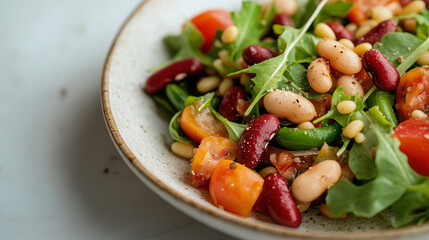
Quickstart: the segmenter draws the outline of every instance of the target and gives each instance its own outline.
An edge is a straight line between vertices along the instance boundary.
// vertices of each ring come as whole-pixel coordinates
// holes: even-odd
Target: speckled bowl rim
[[[111,110],[109,94],[109,85],[110,79],[109,74],[112,62],[112,57],[115,53],[116,46],[119,44],[118,40],[124,30],[134,18],[151,0],[147,0],[140,3],[122,26],[113,43],[107,57],[105,64],[102,78],[101,95],[102,109],[105,121],[109,132],[112,139],[118,148],[123,153],[120,155],[125,156],[124,160],[132,164],[141,175],[155,185],[160,190],[170,195],[176,199],[194,208],[199,211],[210,214],[212,217],[227,221],[232,224],[235,224],[242,228],[247,228],[265,233],[274,235],[277,237],[291,237],[317,239],[357,239],[380,238],[388,238],[415,235],[429,232],[429,223],[418,226],[411,226],[395,229],[388,229],[375,232],[350,232],[345,235],[315,231],[307,232],[298,231],[292,228],[283,227],[273,224],[260,221],[256,222],[248,222],[244,219],[239,217],[233,216],[221,210],[217,211],[203,206],[193,199],[180,193],[180,192],[161,181],[158,177],[154,175],[138,161],[135,155],[129,148],[120,134]]]

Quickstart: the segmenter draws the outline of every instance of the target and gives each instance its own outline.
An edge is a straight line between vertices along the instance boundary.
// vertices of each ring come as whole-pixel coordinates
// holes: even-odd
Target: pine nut
[[[372,49],[372,45],[369,43],[362,43],[358,45],[352,50],[360,57],[362,57],[362,56],[367,50]]]
[[[426,51],[422,53],[417,60],[417,63],[421,65],[429,65],[429,51]]]
[[[322,214],[329,218],[333,219],[337,219],[344,218],[346,217],[346,213],[345,213],[340,216],[336,218],[333,216],[331,212],[328,208],[326,204],[321,204],[319,209]]]
[[[397,15],[401,12],[402,8],[401,4],[398,2],[392,2],[386,5],[386,7],[390,9],[390,11],[394,14],[392,15]]]
[[[343,92],[352,97],[353,96],[357,95],[361,98],[363,98],[365,93],[364,92],[362,85],[357,81],[357,79],[351,76],[347,75],[343,75],[337,79],[337,88],[341,86],[343,87]]]
[[[268,175],[272,173],[278,173],[278,171],[275,167],[269,166],[270,167],[266,167],[260,171],[259,170],[259,175],[263,178],[264,178]]]
[[[261,42],[266,43],[275,43],[276,41],[274,38],[270,37],[266,37],[262,39]]]
[[[363,20],[360,24],[360,27],[365,26],[370,26],[372,28],[376,27],[379,23],[379,22],[373,19],[369,19],[364,21]]]
[[[351,122],[344,128],[344,129],[342,133],[345,137],[349,138],[353,138],[362,130],[364,126],[364,122],[360,120],[355,120]]]
[[[401,24],[404,30],[407,32],[414,33],[412,34],[416,33],[417,26],[417,22],[414,18],[411,18],[407,19],[403,19],[401,22]]]
[[[393,14],[391,10],[387,7],[381,6],[375,6],[377,7],[373,7],[370,11],[370,14],[371,18],[379,22],[381,22],[393,18]]]
[[[213,62],[213,66],[218,72],[222,72],[223,65],[221,59],[215,59]]]
[[[218,90],[218,92],[220,96],[224,96],[227,91],[232,87],[234,83],[232,79],[230,78],[224,78],[219,85]]]
[[[218,54],[219,58],[224,65],[233,66],[233,64],[229,56],[229,54],[227,50],[222,50],[218,52]]]
[[[294,0],[275,0],[275,6],[279,11],[280,12],[290,17],[294,15],[297,12],[298,8],[297,2]]]
[[[244,61],[243,57],[241,57],[236,60],[236,65],[243,69],[248,67],[247,63]]]
[[[366,138],[364,134],[360,132],[361,133],[358,133],[355,137],[355,139],[354,137],[356,143],[362,143],[364,142]]]
[[[314,31],[315,35],[321,38],[326,38],[334,40],[336,40],[336,36],[332,29],[326,24],[324,23],[321,23],[317,24]]]
[[[356,109],[356,103],[352,101],[348,100],[344,101],[343,101],[339,103],[338,102],[337,109],[340,114],[348,114],[352,112]]]
[[[358,28],[358,26],[354,23],[350,23],[346,25],[345,28],[352,33],[354,33]]]
[[[353,42],[348,39],[341,39],[338,41],[346,47],[352,50],[356,47],[355,46]]]
[[[199,80],[197,84],[197,90],[201,93],[203,94],[211,91],[215,89],[219,86],[220,82],[221,81],[219,77],[215,76],[207,76],[209,77],[204,77]]]
[[[426,5],[424,1],[418,0],[414,0],[416,1],[412,1],[407,5],[405,6],[399,14],[400,15],[406,15],[415,13],[417,14],[421,12],[425,9],[426,9]]]
[[[246,86],[250,79],[250,76],[248,74],[244,73],[243,72],[240,76],[240,80],[239,80],[241,85],[244,86]]]
[[[304,202],[296,201],[296,206],[300,212],[301,213],[305,212],[310,206],[311,204],[311,202]]]
[[[411,113],[411,117],[414,118],[426,118],[428,117],[423,111],[419,110],[415,110]]]
[[[194,151],[194,147],[193,145],[179,142],[175,142],[171,145],[171,149],[173,153],[184,158],[190,159],[192,158],[194,154],[193,149]]]
[[[222,34],[221,37],[222,42],[227,43],[233,43],[237,39],[239,32],[238,33],[238,28],[234,25],[227,27]]]
[[[373,27],[369,25],[364,25],[360,27],[356,30],[355,34],[355,38],[358,39],[360,38],[370,31]]]
[[[314,125],[310,122],[307,121],[307,122],[300,123],[297,127],[299,129],[313,129],[314,127]]]

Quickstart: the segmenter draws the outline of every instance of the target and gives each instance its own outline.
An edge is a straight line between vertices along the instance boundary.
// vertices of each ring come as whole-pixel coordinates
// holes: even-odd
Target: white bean
[[[314,105],[308,100],[302,96],[289,91],[279,90],[274,91],[270,92],[265,96],[263,100],[264,106],[267,111],[268,112],[277,116],[280,118],[285,118],[294,123],[300,124],[300,123],[312,120],[316,115],[316,111]]]
[[[280,12],[285,14],[288,16],[292,16],[297,12],[298,8],[297,2],[294,0],[275,0],[275,6]]]
[[[320,93],[325,93],[329,91],[332,87],[332,80],[330,74],[330,69],[327,61],[323,58],[318,58],[314,60],[313,60],[309,66],[307,72],[307,76],[309,83],[313,90]]]
[[[331,160],[326,160],[316,165],[297,177],[292,184],[292,192],[294,199],[295,199],[301,202],[310,202],[315,200],[321,195],[331,186],[336,183],[340,179],[341,175],[341,167],[337,161]]]
[[[329,39],[322,39],[317,45],[317,51],[319,55],[328,59],[332,67],[341,72],[347,74],[353,74],[357,73],[362,69],[362,65],[360,57],[354,52],[337,41]]]
[[[364,91],[361,84],[352,76],[344,75],[337,79],[337,88],[341,86],[343,87],[343,92],[350,96],[355,96],[357,93],[360,98],[362,98],[364,97]]]

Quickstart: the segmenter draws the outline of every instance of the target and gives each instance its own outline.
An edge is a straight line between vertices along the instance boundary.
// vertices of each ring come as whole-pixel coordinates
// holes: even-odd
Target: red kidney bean
[[[225,93],[225,94],[220,104],[219,109],[219,113],[223,116],[230,121],[237,121],[239,116],[237,109],[237,104],[240,99],[245,99],[245,92],[243,88],[241,87],[235,86],[231,88]]]
[[[237,149],[237,162],[249,168],[253,169],[257,167],[261,161],[262,157],[264,153],[267,149],[269,141],[273,138],[278,131],[280,126],[279,119],[275,115],[269,114],[263,114],[254,119],[249,125],[243,132],[238,142]]]
[[[380,89],[386,91],[391,91],[395,89],[398,85],[400,80],[400,76],[397,70],[393,65],[379,50],[375,49],[370,49],[365,52],[362,57],[362,63],[364,68],[371,78],[374,84]]]
[[[399,0],[399,4],[400,3],[402,7],[404,7],[410,3],[411,2],[413,1],[411,0]]]
[[[251,45],[247,47],[246,47],[243,52],[243,58],[245,62],[249,65],[253,65],[261,62],[279,55],[279,53],[267,48],[257,45]]]
[[[294,23],[287,15],[280,13],[278,14],[276,14],[274,18],[274,24],[277,24],[285,26],[289,26],[294,28],[296,27]]]
[[[424,1],[426,5],[426,9],[429,9],[429,0],[422,0]]]
[[[353,42],[354,40],[353,34],[342,25],[340,23],[334,22],[326,22],[327,25],[332,29],[335,34],[337,39],[347,39]]]
[[[357,41],[355,44],[356,46],[362,43],[369,43],[373,45],[377,42],[379,42],[384,35],[391,32],[396,32],[397,28],[397,25],[392,19],[381,22],[378,25],[363,36],[361,38],[357,39]]]
[[[268,210],[272,218],[277,222],[285,226],[292,227],[298,227],[301,223],[301,216],[295,202],[290,194],[287,180],[278,173],[271,173],[265,177],[263,189],[262,194],[263,199]]]
[[[186,59],[175,62],[153,74],[148,78],[144,90],[149,94],[155,94],[163,90],[167,84],[172,82],[184,80],[188,78],[194,77],[202,73],[203,69],[203,64],[198,59],[190,58],[191,59]]]

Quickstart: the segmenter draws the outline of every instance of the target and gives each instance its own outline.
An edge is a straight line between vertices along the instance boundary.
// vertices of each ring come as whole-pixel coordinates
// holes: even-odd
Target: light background
[[[0,0],[0,214],[0,240],[41,239],[84,239],[99,240],[120,239],[151,240],[174,239],[233,239],[192,219],[170,206],[151,191],[134,175],[119,156],[110,139],[102,117],[100,102],[100,88],[103,65],[113,40],[123,23],[140,1],[136,0],[76,0],[72,1],[40,0]],[[427,235],[418,238],[427,239]]]
[[[21,0],[0,0],[0,214],[0,239],[89,239],[93,240],[124,239],[146,239],[150,240],[173,239],[233,239],[197,222],[170,206],[151,191],[131,172],[118,154],[111,141],[103,120],[100,104],[100,88],[103,65],[113,39],[128,16],[141,1],[135,0],[76,0],[72,1],[42,0],[27,1]]]

